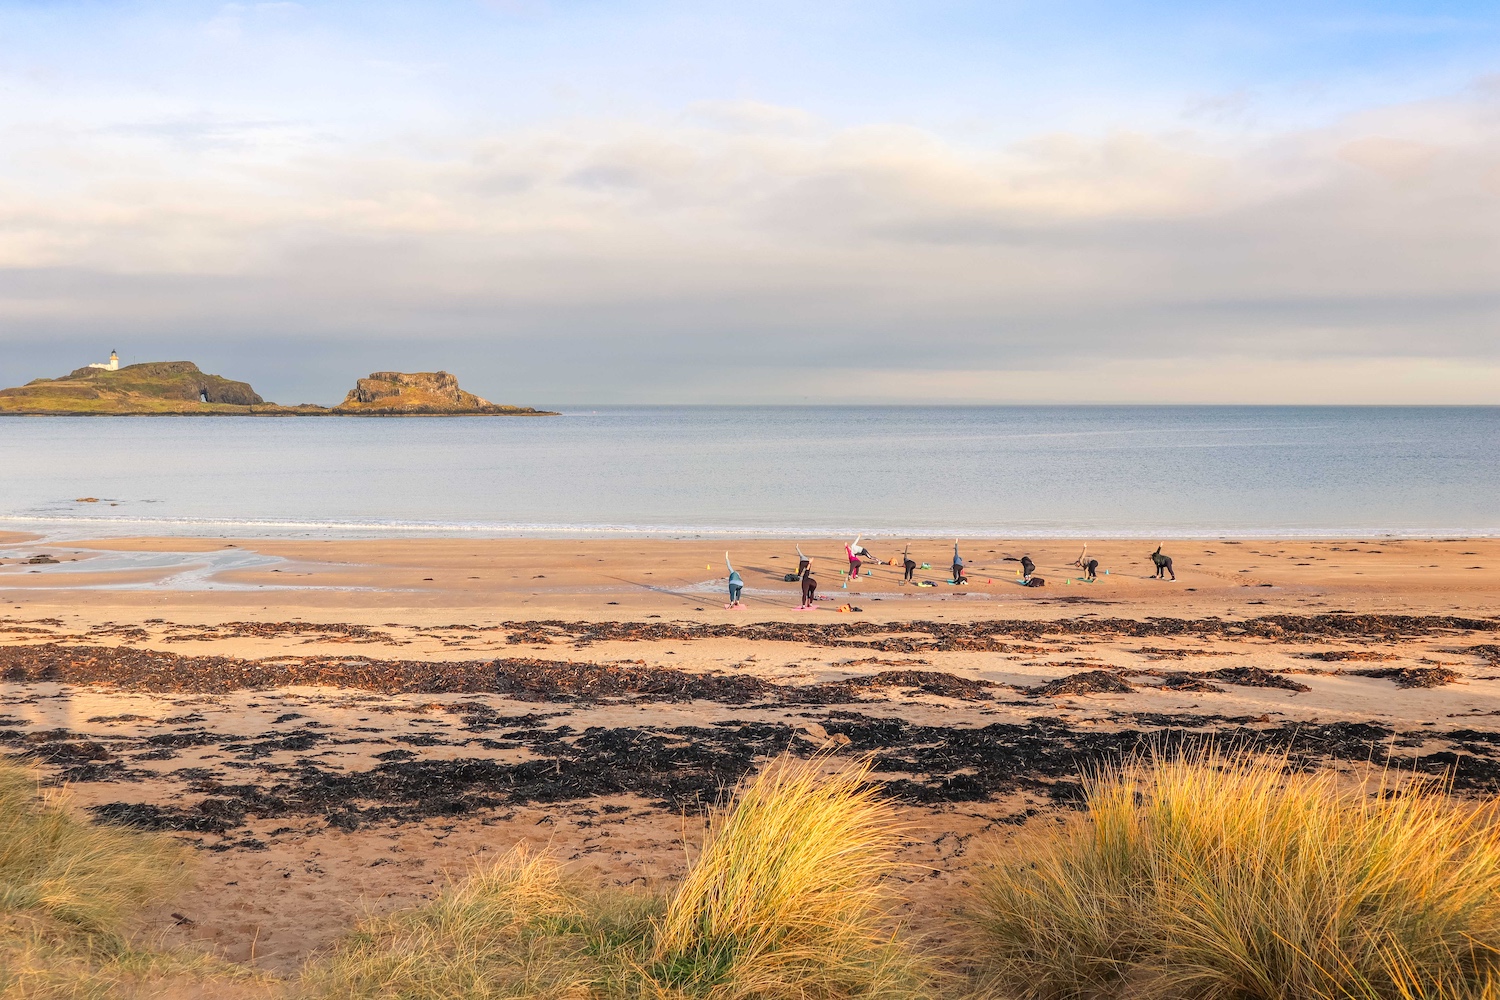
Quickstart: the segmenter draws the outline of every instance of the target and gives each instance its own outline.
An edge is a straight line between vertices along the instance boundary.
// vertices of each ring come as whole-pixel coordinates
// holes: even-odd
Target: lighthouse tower
[[[109,359],[107,363],[92,363],[87,366],[90,368],[95,368],[108,371],[116,371],[119,367],[119,359],[116,351],[112,350]]]

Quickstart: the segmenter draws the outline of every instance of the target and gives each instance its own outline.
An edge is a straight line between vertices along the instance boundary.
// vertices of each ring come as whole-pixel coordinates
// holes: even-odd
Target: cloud
[[[532,398],[684,398],[700,390],[720,399],[802,398],[818,383],[865,398],[1061,399],[1083,378],[1098,399],[1318,399],[1321,386],[1340,399],[1430,399],[1446,378],[1472,397],[1500,401],[1500,379],[1479,387],[1472,375],[1500,367],[1495,261],[1500,258],[1498,95],[1483,88],[1446,101],[1371,110],[1327,128],[1230,142],[1193,132],[1044,133],[1000,147],[968,146],[908,125],[837,127],[801,110],[751,102],[697,104],[667,119],[584,119],[474,133],[450,129],[356,143],[273,122],[189,118],[103,129],[32,123],[10,128],[0,169],[0,339],[148,332],[152,335],[247,337],[258,331],[325,341],[382,339],[439,345],[488,344],[545,388]]]
[[[1342,159],[1372,171],[1388,179],[1404,181],[1420,178],[1431,169],[1441,149],[1435,145],[1411,140],[1373,136],[1355,140],[1342,146],[1338,152]]]
[[[755,133],[810,134],[824,125],[820,119],[806,110],[776,105],[750,100],[729,101],[701,101],[691,104],[683,118],[688,121],[728,130]]]

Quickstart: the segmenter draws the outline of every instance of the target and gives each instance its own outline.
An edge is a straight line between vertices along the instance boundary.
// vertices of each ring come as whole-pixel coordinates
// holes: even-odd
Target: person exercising
[[[967,583],[964,573],[964,562],[959,552],[959,548],[958,541],[955,539],[952,569],[953,581],[954,585],[962,585]]]
[[[1027,554],[1019,558],[1007,556],[1003,557],[1003,561],[1012,561],[1021,563],[1023,583],[1029,581],[1035,570],[1035,564]]]
[[[815,607],[817,583],[812,575],[810,564],[803,570],[800,576],[801,594],[802,602],[798,610],[805,610]]]
[[[849,577],[851,581],[857,578],[862,564],[860,554],[866,552],[859,544],[860,538],[857,536],[854,542],[846,545],[846,552],[849,562]]]
[[[732,567],[727,550],[725,556],[726,565],[729,570],[728,583],[728,588],[730,603],[726,605],[726,609],[734,609],[742,607],[741,598],[743,590],[742,576]]]
[[[803,573],[807,571],[810,565],[810,559],[803,554],[799,546],[796,546],[796,549],[799,561],[796,575],[800,577]]]
[[[910,558],[909,551],[909,542],[903,553],[903,563],[904,575],[902,583],[904,584],[913,582],[914,572],[917,567],[916,561]]]

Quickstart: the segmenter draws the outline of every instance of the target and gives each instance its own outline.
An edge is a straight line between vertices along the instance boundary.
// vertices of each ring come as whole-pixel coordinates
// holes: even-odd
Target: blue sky
[[[128,361],[187,356],[285,401],[334,401],[357,375],[379,368],[449,368],[482,395],[523,402],[1074,401],[1082,384],[1096,401],[1500,402],[1500,12],[1494,4],[626,3],[478,0],[452,3],[0,3],[0,383],[59,373],[117,347]]]

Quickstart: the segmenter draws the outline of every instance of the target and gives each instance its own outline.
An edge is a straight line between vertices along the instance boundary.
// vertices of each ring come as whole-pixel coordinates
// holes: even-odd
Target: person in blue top
[[[730,603],[724,606],[728,609],[743,607],[740,599],[743,589],[743,583],[740,574],[735,570],[730,562],[729,555],[726,550],[725,557],[726,565],[729,570],[728,587]]]
[[[959,553],[959,548],[958,541],[955,539],[953,562],[952,568],[953,578],[952,582],[956,585],[961,585],[968,582],[964,575],[964,562]]]

